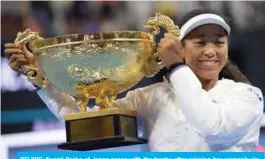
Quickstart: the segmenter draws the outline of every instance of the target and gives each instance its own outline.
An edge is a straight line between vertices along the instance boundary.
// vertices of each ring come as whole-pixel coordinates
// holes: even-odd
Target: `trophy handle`
[[[178,37],[180,34],[180,30],[178,26],[174,24],[174,22],[170,17],[163,15],[159,14],[161,13],[156,13],[155,17],[150,17],[148,20],[147,24],[144,25],[145,28],[155,29],[154,30],[152,33],[153,37],[154,36],[160,33],[160,27],[164,28],[167,32],[172,34]],[[145,66],[145,75],[148,77],[152,76],[159,72],[164,66],[157,52],[156,51],[153,55],[153,60],[150,60],[151,64],[150,62],[146,68]],[[155,60],[155,62],[152,61]]]
[[[48,82],[47,78],[42,75],[40,69],[34,64],[35,65],[30,64],[32,65],[21,65],[22,73],[25,74],[30,82],[40,87],[46,87]],[[23,33],[19,32],[18,31],[17,36],[14,42],[14,43],[18,44],[22,47],[23,47],[28,43],[30,43],[35,40],[42,40],[43,38],[39,36],[40,35],[36,32],[31,31],[30,29],[26,29]]]

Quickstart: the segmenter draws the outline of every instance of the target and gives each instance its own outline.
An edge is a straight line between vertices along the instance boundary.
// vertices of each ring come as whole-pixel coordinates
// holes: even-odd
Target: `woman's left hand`
[[[158,53],[163,63],[167,68],[171,66],[172,64],[179,63],[183,63],[184,61],[184,54],[181,43],[178,37],[169,33],[165,33],[164,35],[164,39],[163,37],[158,44]]]

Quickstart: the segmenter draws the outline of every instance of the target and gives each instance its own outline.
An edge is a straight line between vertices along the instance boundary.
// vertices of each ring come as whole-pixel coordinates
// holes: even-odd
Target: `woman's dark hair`
[[[248,84],[252,84],[251,83],[248,79],[239,69],[230,59],[228,59],[226,64],[219,74],[219,79],[226,78],[226,79],[230,79],[236,82],[240,82]]]
[[[226,64],[222,70],[221,71],[219,75],[219,79],[226,78],[226,79],[230,79],[236,82],[240,82],[244,83],[251,84],[249,80],[247,78],[239,69],[230,59],[228,59]],[[220,15],[229,25],[229,21],[231,21],[226,17],[216,12],[208,10],[196,9],[189,12],[182,17],[178,25],[180,28],[190,19],[196,16],[201,14],[210,13]]]

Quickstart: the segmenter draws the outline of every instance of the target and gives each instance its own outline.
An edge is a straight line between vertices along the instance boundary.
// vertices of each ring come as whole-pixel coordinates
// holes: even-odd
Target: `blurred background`
[[[153,16],[158,12],[170,16],[178,25],[178,21],[185,13],[195,9],[202,8],[211,9],[229,17],[232,30],[230,41],[230,57],[255,86],[259,87],[265,95],[265,43],[264,39],[265,31],[265,2],[239,1],[180,1],[155,1],[150,2],[146,1],[62,1],[1,1],[1,107],[1,136],[3,140],[2,151],[4,155],[3,158],[16,158],[16,151],[57,151],[56,144],[65,141],[64,124],[59,122],[55,117],[47,108],[34,91],[34,87],[28,82],[24,76],[14,72],[8,67],[8,63],[4,53],[4,43],[13,42],[16,37],[17,32],[30,28],[35,31],[39,32],[41,36],[46,38],[54,36],[76,33],[83,33],[103,31],[132,30],[137,30],[146,31],[143,27],[149,17]],[[161,81],[161,77],[159,74],[153,78],[142,80],[135,88]],[[261,128],[261,138],[260,143],[265,145],[265,140],[263,130]],[[140,150],[136,145],[134,148],[124,149],[126,151],[135,151]],[[159,35],[157,40],[163,36]]]

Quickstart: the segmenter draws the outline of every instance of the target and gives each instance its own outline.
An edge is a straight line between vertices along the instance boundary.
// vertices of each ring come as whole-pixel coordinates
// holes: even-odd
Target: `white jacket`
[[[139,115],[138,121],[145,123],[144,128],[140,136],[148,138],[148,143],[149,151],[256,151],[259,138],[259,131],[261,124],[263,112],[263,97],[260,89],[243,83],[237,83],[231,80],[225,79],[219,80],[213,88],[207,92],[202,89],[201,83],[189,67],[186,66],[176,69],[170,77],[171,84],[164,82],[141,88],[128,92],[125,98],[119,99],[114,103],[118,106],[125,107],[135,107]],[[54,89],[42,90],[38,92],[41,98],[58,118],[62,117],[66,113],[76,112],[76,107],[72,107],[75,103],[74,99]]]

